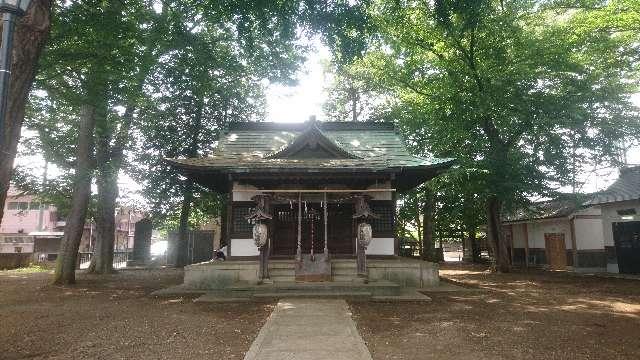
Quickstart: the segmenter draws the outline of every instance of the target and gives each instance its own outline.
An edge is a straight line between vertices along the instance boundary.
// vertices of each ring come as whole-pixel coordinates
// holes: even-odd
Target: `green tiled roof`
[[[391,125],[371,123],[326,122],[328,123],[315,123],[323,135],[345,151],[360,159],[294,159],[268,158],[288,147],[296,137],[314,124],[239,123],[231,126],[211,157],[183,159],[169,159],[171,163],[180,168],[218,170],[227,172],[248,171],[255,169],[318,169],[352,170],[365,169],[376,171],[398,168],[426,168],[449,167],[453,159],[426,158],[412,155],[407,150],[401,138]]]

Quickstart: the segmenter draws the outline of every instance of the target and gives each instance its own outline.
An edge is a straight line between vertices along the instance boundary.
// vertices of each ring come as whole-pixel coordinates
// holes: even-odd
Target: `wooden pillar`
[[[327,198],[327,194],[325,191],[324,196],[324,210],[323,208],[324,216],[324,251],[325,259],[328,259],[328,207]]]
[[[400,247],[399,240],[397,236],[396,225],[397,227],[397,193],[394,191],[392,194],[393,217],[392,222],[392,226],[394,238],[394,255],[399,257],[400,253]]]
[[[233,194],[234,193],[230,192],[227,201],[227,206],[225,224],[225,233],[227,248],[227,256],[230,257],[232,256],[231,249],[231,239],[232,225],[233,199]]]
[[[574,269],[577,268],[578,264],[577,245],[577,243],[575,233],[575,217],[570,219],[570,232],[572,244],[572,253],[573,263],[572,265]]]
[[[269,270],[269,266],[270,244],[270,235],[267,240],[267,243],[260,248],[260,281],[267,281],[270,279]]]
[[[525,250],[525,267],[529,268],[529,251],[528,232],[528,225],[527,223],[523,223],[524,234]]]
[[[301,250],[302,244],[302,206],[301,193],[297,193],[299,194],[298,199],[298,220],[297,243],[296,258],[298,261],[302,261],[302,248]]]
[[[509,224],[510,238],[510,251],[511,263],[513,266],[514,262],[514,239],[513,228],[513,224],[511,224],[510,226]]]

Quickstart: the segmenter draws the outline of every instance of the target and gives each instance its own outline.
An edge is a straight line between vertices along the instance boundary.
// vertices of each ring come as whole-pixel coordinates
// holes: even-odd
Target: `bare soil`
[[[21,273],[0,270],[0,359],[241,359],[273,308],[273,304],[212,304],[194,303],[191,298],[158,299],[148,295],[151,291],[181,283],[182,271],[173,269],[156,270],[126,270],[109,276],[92,276],[80,274],[77,285],[67,287],[49,286],[52,275],[48,273]]]
[[[481,291],[438,293],[427,293],[434,300],[429,303],[352,303],[351,307],[359,329],[375,359],[636,359],[640,359],[640,280],[606,279],[556,272],[532,271],[507,274],[490,273],[480,266],[450,266],[444,265],[440,276]]]

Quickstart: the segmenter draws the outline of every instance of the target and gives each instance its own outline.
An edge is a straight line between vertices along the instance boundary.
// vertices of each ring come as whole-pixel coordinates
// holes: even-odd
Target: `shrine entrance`
[[[327,213],[327,246],[330,254],[340,256],[355,256],[355,241],[353,215],[353,203],[341,203],[339,204],[328,204]],[[273,205],[272,244],[271,256],[278,257],[295,257],[297,249],[298,207],[287,204]],[[324,252],[324,211],[322,203],[306,203],[302,210],[301,227],[301,246],[303,254],[310,254],[312,245],[314,254],[320,254]]]

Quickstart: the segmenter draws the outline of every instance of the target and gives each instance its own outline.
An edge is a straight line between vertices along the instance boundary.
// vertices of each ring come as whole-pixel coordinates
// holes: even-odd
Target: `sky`
[[[324,65],[330,58],[330,51],[318,42],[314,41],[308,58],[298,75],[297,86],[285,86],[277,84],[268,84],[266,92],[267,107],[266,112],[266,121],[281,122],[302,122],[308,120],[310,116],[316,116],[318,120],[326,119],[321,106],[328,97],[327,88],[330,84],[331,78],[324,73]],[[586,183],[582,189],[583,192],[592,192],[602,190],[611,184],[618,177],[618,169],[612,168],[605,168],[594,172],[586,173],[582,176]],[[121,195],[138,203],[143,202],[142,198],[135,193],[142,189],[140,185],[124,174],[119,179]],[[16,163],[31,168],[35,175],[43,172],[43,162],[41,158],[35,157],[22,157],[17,159]],[[628,164],[640,164],[640,148],[635,148],[628,153]],[[640,105],[640,94],[636,94],[634,98],[636,104]],[[55,176],[56,169],[49,168],[50,174]],[[566,192],[571,189],[561,189]]]
[[[324,120],[324,115],[322,109],[322,105],[328,96],[326,88],[329,84],[330,78],[324,75],[324,71],[323,64],[330,60],[330,52],[327,48],[314,41],[308,58],[298,76],[298,85],[293,87],[274,84],[270,85],[266,91],[267,103],[267,114],[266,121],[281,122],[302,122],[308,120],[310,116],[315,115],[318,120]]]

